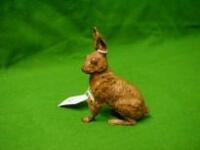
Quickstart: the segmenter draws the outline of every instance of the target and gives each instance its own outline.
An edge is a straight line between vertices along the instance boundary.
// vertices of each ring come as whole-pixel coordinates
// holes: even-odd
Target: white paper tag
[[[88,99],[88,95],[86,94],[82,94],[84,95],[74,96],[70,97],[61,102],[58,106],[61,107],[62,106],[66,106],[73,105],[86,101]]]

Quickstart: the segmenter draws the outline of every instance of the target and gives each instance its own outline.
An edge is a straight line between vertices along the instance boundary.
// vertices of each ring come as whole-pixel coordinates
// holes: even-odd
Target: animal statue
[[[89,84],[92,95],[87,99],[87,103],[89,108],[91,112],[91,115],[82,118],[82,122],[88,123],[95,119],[104,104],[106,104],[119,115],[117,118],[108,119],[108,123],[114,125],[133,125],[140,119],[148,114],[148,110],[145,104],[143,96],[135,86],[131,84],[117,76],[109,69],[107,57],[108,52],[106,43],[102,36],[102,34],[98,31],[96,27],[94,27],[93,32],[94,44],[95,42],[94,50],[91,54],[87,55],[85,62],[81,69],[84,73],[89,74]]]

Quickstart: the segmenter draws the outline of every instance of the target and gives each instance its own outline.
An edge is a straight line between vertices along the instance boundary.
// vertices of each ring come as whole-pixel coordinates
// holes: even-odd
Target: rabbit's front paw
[[[84,123],[88,123],[92,121],[93,118],[90,116],[85,116],[87,117],[83,117],[82,120]]]

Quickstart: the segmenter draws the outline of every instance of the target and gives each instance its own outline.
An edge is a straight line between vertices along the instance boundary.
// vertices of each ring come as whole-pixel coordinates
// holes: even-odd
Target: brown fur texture
[[[116,76],[108,67],[108,63],[106,53],[101,53],[107,51],[105,42],[102,36],[98,30],[94,27],[93,33],[95,44],[95,51],[88,55],[82,68],[82,71],[90,75],[89,83],[92,93],[94,97],[95,101],[93,102],[90,98],[87,100],[88,106],[91,112],[91,115],[82,118],[82,122],[91,122],[96,117],[104,103],[105,104],[109,105],[113,110],[119,114],[120,118],[111,119],[107,122],[113,125],[131,125],[135,124],[137,120],[143,117],[148,113],[148,109],[145,105],[143,97],[136,87],[130,84],[126,81]]]

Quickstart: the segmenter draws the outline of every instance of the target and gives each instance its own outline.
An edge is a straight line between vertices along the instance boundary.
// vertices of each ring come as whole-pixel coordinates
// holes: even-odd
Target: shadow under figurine
[[[136,87],[128,83],[124,80],[115,75],[108,67],[108,63],[106,55],[107,55],[107,47],[105,42],[102,36],[95,26],[93,30],[93,35],[95,43],[95,51],[88,55],[87,56],[84,64],[82,67],[83,72],[90,75],[89,82],[92,97],[90,94],[87,103],[89,108],[91,112],[91,115],[82,118],[82,121],[88,123],[95,119],[104,103],[112,108],[115,112],[119,114],[120,118],[115,118],[108,120],[108,123],[114,125],[135,125],[136,121],[140,119],[148,114],[148,110],[144,103],[144,99],[141,93],[137,89]]]

